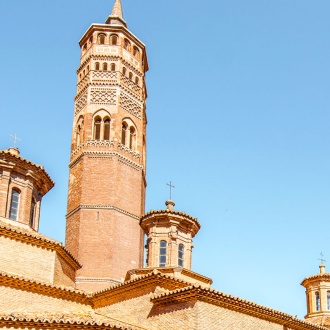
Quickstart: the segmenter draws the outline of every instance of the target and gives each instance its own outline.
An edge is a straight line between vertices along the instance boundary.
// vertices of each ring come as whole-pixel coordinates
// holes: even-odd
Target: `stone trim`
[[[139,220],[140,218],[139,216],[132,214],[122,209],[116,207],[112,205],[99,205],[85,204],[81,204],[73,210],[68,213],[67,212],[66,218],[70,217],[71,216],[78,211],[82,209],[101,209],[114,210],[121,213],[126,215],[136,220]]]
[[[304,330],[308,329],[315,330],[325,330],[326,328],[308,323],[288,314],[266,307],[257,304],[246,300],[211,289],[205,288],[198,285],[186,287],[154,296],[151,300],[155,306],[166,306],[170,304],[176,304],[191,301],[201,301],[251,316],[298,330]]]
[[[80,269],[82,266],[78,261],[71,253],[68,249],[64,247],[62,243],[57,241],[46,238],[39,233],[27,232],[2,225],[0,223],[0,236],[6,237],[11,239],[36,246],[42,248],[50,250],[55,251],[67,262],[68,262],[73,269],[76,270]]]

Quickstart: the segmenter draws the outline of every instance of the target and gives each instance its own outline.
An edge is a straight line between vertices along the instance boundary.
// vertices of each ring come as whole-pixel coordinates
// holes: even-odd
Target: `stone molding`
[[[83,209],[96,209],[101,210],[99,209],[109,210],[113,210],[119,212],[128,216],[136,220],[139,220],[140,218],[139,216],[132,214],[122,209],[116,207],[112,205],[102,205],[82,204],[80,205],[71,211],[66,215],[67,218],[71,216],[75,213]]]

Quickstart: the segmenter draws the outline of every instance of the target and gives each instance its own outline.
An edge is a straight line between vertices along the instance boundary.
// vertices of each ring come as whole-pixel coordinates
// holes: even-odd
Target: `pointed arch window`
[[[103,135],[103,139],[106,140],[110,140],[110,118],[105,118],[104,120]]]
[[[111,45],[117,45],[118,43],[118,36],[116,35],[111,35],[110,37],[110,41]]]
[[[95,64],[95,70],[98,71],[100,70],[100,64],[101,63],[97,62]]]
[[[122,73],[125,77],[126,75],[126,71],[127,71],[126,67],[123,67],[122,69]]]
[[[128,126],[126,122],[123,122],[122,124],[122,128],[121,143],[124,145],[126,145],[126,134]]]
[[[315,295],[316,311],[320,311],[320,297],[319,292],[316,292]]]
[[[107,63],[103,63],[103,71],[107,71],[108,67]]]
[[[184,263],[184,246],[183,244],[179,244],[178,251],[178,265],[182,267],[183,267]]]
[[[111,66],[111,71],[116,71],[116,67],[115,63],[112,63]]]
[[[18,189],[14,188],[13,190],[12,188],[11,200],[10,207],[9,218],[13,220],[17,220],[18,218],[18,214],[20,198],[20,192]]]
[[[94,140],[100,140],[101,134],[101,118],[98,116],[97,116],[94,121]]]
[[[99,34],[101,35],[98,35],[98,43],[101,44],[105,44],[105,37],[107,37],[103,34]]]
[[[165,267],[167,262],[167,242],[163,240],[161,242],[160,240],[159,253],[159,267]]]
[[[133,73],[131,72],[129,72],[129,79],[132,80],[133,80]]]

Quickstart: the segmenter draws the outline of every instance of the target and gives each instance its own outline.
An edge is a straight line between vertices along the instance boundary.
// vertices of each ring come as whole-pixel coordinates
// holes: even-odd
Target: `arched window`
[[[35,210],[36,206],[36,202],[34,198],[32,198],[31,206],[30,215],[30,226],[32,227],[34,226]]]
[[[135,77],[135,84],[138,85],[139,85],[139,78],[137,77]]]
[[[330,291],[327,291],[327,309],[330,310]]]
[[[127,72],[126,67],[123,67],[122,69],[122,73],[125,77],[126,75],[126,70]]]
[[[316,309],[316,311],[320,311],[320,297],[319,292],[316,292],[315,295]]]
[[[100,140],[101,128],[101,118],[98,116],[97,116],[94,121],[94,140]]]
[[[122,130],[121,143],[124,145],[126,145],[126,136],[127,128],[128,126],[126,122],[123,122],[122,125]]]
[[[91,71],[90,70],[90,66],[88,64],[87,68],[87,72]]]
[[[183,244],[179,244],[178,251],[178,265],[182,267],[183,267],[184,263],[184,246]]]
[[[139,51],[137,47],[135,45],[133,48],[133,55],[138,58],[139,56]]]
[[[136,135],[135,133],[135,129],[132,125],[130,128],[130,134],[129,147],[130,149],[134,149],[135,145],[135,139]]]
[[[105,118],[104,121],[104,125],[103,140],[110,140],[110,120],[109,118]]]
[[[167,242],[162,240],[161,242],[160,240],[159,257],[159,267],[164,267],[166,266],[167,258]]]
[[[107,64],[108,63],[103,63],[103,70],[106,71],[108,67]]]
[[[133,73],[131,72],[129,72],[129,79],[132,80],[133,80]]]
[[[118,36],[116,35],[111,35],[110,38],[110,44],[113,45],[117,45],[118,41]]]
[[[115,63],[112,63],[111,66],[111,71],[116,71],[116,67]]]
[[[20,192],[19,190],[14,188],[15,189],[12,189],[11,199],[9,217],[10,219],[17,220],[18,218],[19,203],[20,197]]]
[[[92,35],[89,39],[89,43],[92,44],[93,42],[93,37]]]
[[[126,38],[124,41],[124,48],[128,51],[130,51],[130,43]]]
[[[85,43],[83,47],[83,50],[86,51],[87,49],[87,43]]]
[[[98,34],[98,43],[101,44],[105,44],[105,35],[104,34],[100,34],[99,36]]]
[[[95,70],[98,70],[96,71],[100,70],[100,64],[101,63],[97,62],[95,64]]]

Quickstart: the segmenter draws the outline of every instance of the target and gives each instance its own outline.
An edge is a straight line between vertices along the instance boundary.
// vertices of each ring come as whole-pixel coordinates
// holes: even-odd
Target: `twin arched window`
[[[133,125],[129,126],[127,122],[128,121],[123,121],[122,126],[122,130],[121,143],[126,146],[133,150],[136,148],[136,130],[134,126]]]
[[[108,65],[107,63],[103,63],[102,65],[102,69],[103,71],[107,71],[108,69]],[[111,63],[110,66],[111,71],[116,71],[116,67],[115,63]],[[98,71],[100,70],[100,64],[101,63],[97,62],[95,64],[95,70]],[[89,72],[89,67],[88,70]]]
[[[18,189],[14,188],[13,190],[12,188],[11,200],[10,205],[9,218],[15,220],[19,219],[18,218],[18,214],[20,197],[20,192]]]
[[[105,40],[106,36],[105,34],[99,34],[98,37],[98,43],[102,45],[103,44],[105,44]]]
[[[130,43],[128,40],[129,39],[124,39],[124,48],[128,51],[130,51],[130,46],[131,48]]]
[[[164,267],[166,266],[167,258],[167,242],[163,240],[161,242],[160,240],[159,255],[159,267]]]
[[[117,45],[118,43],[118,36],[116,35],[111,35],[110,38],[110,44],[113,45]]]
[[[100,116],[96,116],[94,119],[93,138],[95,140],[110,140],[110,118],[106,116],[107,117],[101,118]]]

